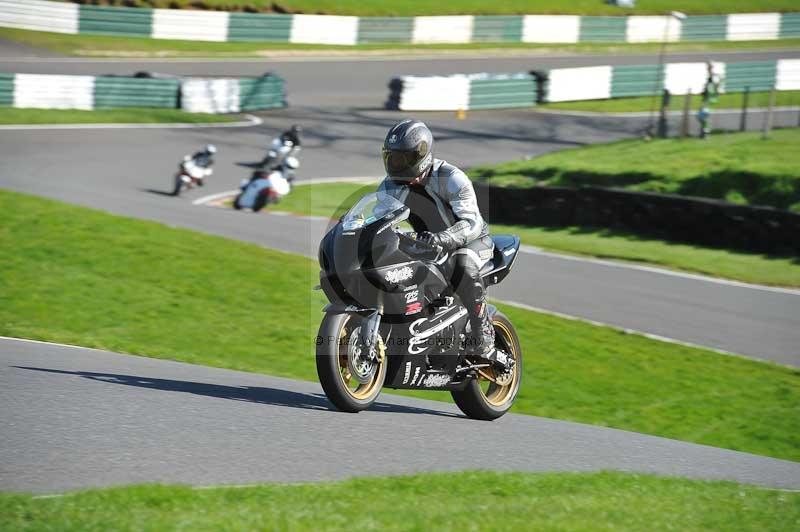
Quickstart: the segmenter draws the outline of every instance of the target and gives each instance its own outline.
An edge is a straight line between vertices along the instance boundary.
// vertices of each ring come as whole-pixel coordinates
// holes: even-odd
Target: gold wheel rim
[[[483,370],[487,373],[480,372],[480,379],[484,384],[479,386],[482,394],[487,401],[492,405],[496,407],[504,406],[513,397],[518,386],[520,377],[519,370],[520,366],[519,353],[513,341],[513,335],[510,329],[502,322],[497,321],[493,323],[497,337],[496,344],[499,340],[503,343],[499,346],[508,352],[514,359],[516,363],[512,371],[513,372],[511,380],[506,386],[498,385],[494,380],[494,370],[490,368]]]
[[[360,383],[353,378],[348,367],[348,349],[350,346],[350,342],[349,338],[353,332],[348,326],[350,322],[350,316],[347,317],[340,329],[337,356],[341,381],[347,393],[356,400],[364,400],[370,397],[380,387],[381,377],[385,368],[385,360],[380,360],[370,380],[366,383]]]

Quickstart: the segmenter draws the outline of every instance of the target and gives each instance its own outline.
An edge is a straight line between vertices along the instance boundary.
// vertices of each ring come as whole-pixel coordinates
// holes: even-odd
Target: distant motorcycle
[[[205,178],[213,174],[213,154],[216,153],[216,148],[212,145],[207,145],[203,150],[198,152],[193,155],[186,155],[183,159],[174,178],[173,196],[179,196],[181,191],[190,189],[196,186],[203,186]]]
[[[280,166],[268,171],[259,170],[253,173],[252,178],[241,181],[240,192],[234,200],[233,206],[236,210],[248,208],[257,213],[267,205],[277,203],[285,196],[290,193],[294,179],[294,172],[299,166],[299,161],[293,157],[288,157]]]

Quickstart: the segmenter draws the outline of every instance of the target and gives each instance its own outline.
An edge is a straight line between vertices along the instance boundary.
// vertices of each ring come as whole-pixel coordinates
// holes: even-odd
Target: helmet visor
[[[420,162],[426,157],[427,153],[426,146],[421,149],[408,151],[398,150],[393,150],[385,148],[382,149],[382,156],[386,172],[389,177],[411,179],[415,178],[421,173],[419,167]]]

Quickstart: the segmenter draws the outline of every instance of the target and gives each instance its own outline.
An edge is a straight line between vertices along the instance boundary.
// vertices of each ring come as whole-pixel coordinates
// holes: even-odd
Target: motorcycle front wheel
[[[183,187],[183,182],[180,174],[177,174],[174,181],[174,186],[172,194],[174,196],[179,196],[180,193]]]
[[[373,404],[379,395],[385,379],[387,365],[385,356],[381,353],[377,362],[367,362],[359,357],[362,347],[358,339],[358,334],[360,327],[360,316],[348,314],[333,314],[327,313],[322,321],[316,341],[316,363],[319,380],[326,395],[338,410],[354,413],[367,409]]]
[[[464,390],[451,392],[454,401],[464,414],[473,419],[488,420],[494,420],[505,414],[511,407],[519,389],[522,372],[522,352],[519,340],[513,325],[505,315],[498,311],[493,317],[492,321],[495,331],[495,347],[514,357],[515,365],[510,375],[498,376],[492,368],[485,368],[478,371],[478,376],[469,382]]]

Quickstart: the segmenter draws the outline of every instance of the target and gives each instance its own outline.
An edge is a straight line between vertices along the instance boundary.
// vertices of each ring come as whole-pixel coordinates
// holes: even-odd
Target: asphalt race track
[[[191,199],[235,188],[249,170],[235,164],[259,159],[269,138],[293,122],[303,123],[306,131],[300,176],[305,177],[380,176],[379,144],[386,130],[399,116],[393,112],[299,107],[262,114],[269,125],[249,128],[171,129],[0,130],[0,186],[141,218],[151,219],[314,257],[326,222],[278,216],[243,213],[192,205]],[[800,294],[749,288],[534,254],[524,254],[507,281],[489,292],[491,296],[605,323],[791,365],[800,366]],[[437,135],[437,153],[462,166],[522,157],[528,154],[632,135],[647,125],[647,118],[616,118],[564,116],[533,111],[497,111],[471,114],[467,120],[456,120],[451,113],[427,113],[423,115]],[[220,148],[216,172],[205,188],[177,199],[165,196],[179,157],[211,141]],[[796,111],[780,116],[785,121],[797,119]]]
[[[796,489],[800,487],[800,464],[610,429],[512,414],[492,424],[464,419],[451,405],[387,396],[372,410],[355,416],[331,411],[317,384],[83,349],[4,339],[0,345],[0,490],[52,492],[86,487],[157,481],[203,484],[333,479],[354,476],[481,468],[534,471],[583,471],[610,469],[729,480]],[[0,71],[63,73],[128,73],[139,70],[208,75],[255,75],[271,68],[287,78],[292,108],[259,114],[265,125],[245,128],[147,129],[0,129],[0,187],[233,238],[312,257],[327,220],[267,214],[257,215],[193,204],[193,199],[235,188],[248,171],[237,164],[259,160],[269,139],[295,121],[306,128],[300,179],[381,175],[379,147],[387,128],[402,115],[381,109],[391,74],[525,70],[535,60],[548,66],[652,61],[652,57],[564,57],[352,62],[348,60],[307,61],[139,62],[35,58],[21,60],[0,43]],[[680,276],[527,251],[505,283],[489,292],[492,297],[800,367],[800,294]],[[636,136],[648,126],[648,117],[601,117],[514,110],[469,113],[467,120],[458,120],[450,113],[420,113],[436,133],[438,155],[464,167],[534,155],[567,147]],[[165,195],[180,157],[211,141],[220,148],[216,172],[205,188],[177,199]],[[738,60],[800,56],[795,52],[737,54]],[[776,125],[797,125],[797,111],[779,112]],[[716,125],[735,128],[739,116],[716,114]],[[758,128],[763,117],[754,112],[751,127]],[[671,60],[703,60],[683,53]]]
[[[198,485],[327,480],[347,477],[474,469],[529,471],[590,471],[609,469],[696,478],[723,479],[782,488],[800,489],[800,463],[776,459],[617,430],[529,416],[508,415],[492,423],[469,420],[458,413],[454,405],[384,395],[371,410],[355,415],[332,411],[317,384],[98,351],[0,339],[0,425],[0,490],[54,493],[84,487],[150,482],[175,482]]]

